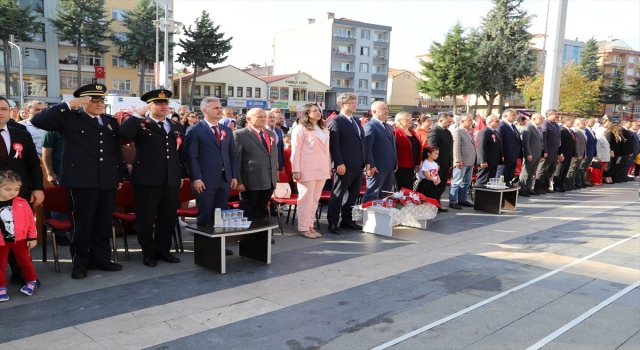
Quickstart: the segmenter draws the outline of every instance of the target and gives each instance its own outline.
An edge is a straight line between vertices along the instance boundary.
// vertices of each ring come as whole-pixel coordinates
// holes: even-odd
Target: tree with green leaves
[[[207,68],[212,69],[212,65],[218,64],[224,62],[227,58],[226,53],[232,48],[231,44],[232,36],[224,40],[224,33],[218,33],[220,26],[214,26],[214,22],[210,18],[209,13],[203,10],[201,16],[196,18],[193,29],[191,25],[187,28],[183,25],[183,32],[187,39],[180,39],[178,44],[184,51],[178,54],[177,62],[193,68],[190,96],[189,109],[193,110],[193,98],[195,90],[196,79],[199,69],[203,69]]]
[[[3,43],[0,48],[3,52],[4,72],[5,90],[6,98],[10,98],[11,93],[10,88],[11,85],[10,80],[11,76],[10,71],[10,59],[11,47],[9,43],[12,35],[15,42],[32,42],[35,34],[41,33],[43,28],[40,20],[41,16],[32,14],[31,3],[23,8],[14,0],[0,0],[0,39]]]
[[[110,39],[107,34],[112,20],[105,20],[105,0],[94,0],[90,1],[82,0],[58,0],[58,2],[54,16],[49,21],[54,27],[60,41],[66,41],[76,48],[77,52],[77,75],[78,87],[82,85],[81,64],[81,57],[83,48],[87,51],[94,54],[103,54],[108,52],[108,48],[102,43]]]
[[[601,87],[601,102],[605,105],[605,109],[607,104],[613,104],[614,106],[613,112],[615,113],[617,106],[626,104],[626,99],[627,89],[624,82],[624,68],[619,64],[617,68],[613,74],[614,76],[611,85]]]
[[[427,79],[418,81],[418,87],[419,91],[432,97],[439,98],[447,96],[451,96],[453,103],[453,111],[457,115],[457,96],[473,93],[478,85],[478,69],[476,65],[475,56],[475,51],[464,34],[464,30],[460,23],[456,23],[452,29],[447,33],[443,45],[437,42],[433,42],[430,48],[430,53],[432,60],[428,62],[421,60],[420,63],[423,68],[420,74]]]
[[[155,2],[151,0],[139,0],[134,9],[130,11],[125,11],[123,17],[123,26],[131,31],[126,34],[126,39],[122,40],[114,36],[111,37],[112,42],[117,46],[120,57],[127,61],[133,68],[139,68],[140,74],[139,84],[138,88],[140,97],[144,92],[144,70],[148,63],[155,62],[155,40],[156,26],[152,23],[156,18],[156,9]],[[160,35],[159,40],[159,56],[162,60],[164,56],[164,35]],[[164,17],[164,10],[160,9],[159,15],[160,19]],[[170,42],[170,50],[174,44]]]
[[[586,42],[584,47],[580,53],[580,62],[578,66],[579,72],[584,76],[591,81],[595,81],[601,78],[601,70],[598,66],[599,57],[597,56],[598,46],[596,41],[593,37]]]
[[[532,64],[535,60],[535,55],[530,43],[532,35],[528,32],[533,16],[521,8],[522,0],[492,0],[494,6],[482,20],[482,24],[472,35],[472,44],[477,50],[476,58],[479,69],[479,93],[487,103],[488,113],[492,112],[494,101],[498,95],[504,96],[517,92],[516,79],[534,75],[534,69]]]
[[[632,100],[636,101],[640,100],[640,78],[635,78],[637,82],[633,85],[629,86],[629,88],[627,92],[627,95],[631,97]]]

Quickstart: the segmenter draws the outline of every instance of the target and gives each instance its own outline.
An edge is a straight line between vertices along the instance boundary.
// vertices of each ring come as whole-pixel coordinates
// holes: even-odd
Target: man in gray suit
[[[468,113],[464,113],[461,117],[461,124],[458,128],[454,129],[453,136],[453,165],[452,178],[449,196],[449,207],[456,209],[462,209],[462,206],[473,207],[473,205],[467,201],[467,195],[469,187],[471,183],[474,165],[476,161],[476,152],[475,143],[470,132],[474,120],[472,115]]]
[[[541,159],[545,159],[547,155],[544,148],[542,125],[544,121],[544,117],[538,113],[534,113],[531,118],[531,122],[526,125],[522,130],[522,143],[524,151],[524,163],[519,177],[520,195],[526,197],[540,194],[533,191],[532,183],[534,175]]]
[[[546,119],[541,125],[543,133],[543,141],[544,149],[548,155],[546,158],[542,158],[539,163],[535,183],[535,192],[539,194],[544,194],[553,192],[550,188],[551,180],[555,171],[558,162],[564,161],[564,157],[559,155],[560,145],[560,127],[557,123],[558,114],[557,110],[551,109],[545,112]]]
[[[396,142],[394,132],[391,126],[386,123],[389,113],[387,105],[381,101],[376,101],[371,105],[372,117],[368,123],[364,124],[365,141],[367,148],[367,163],[369,163],[369,167],[366,172],[367,174],[367,188],[362,200],[363,203],[387,195],[383,192],[390,192],[393,186],[394,174],[397,169],[398,159],[396,152]]]
[[[244,210],[246,218],[263,219],[266,215],[266,209],[278,179],[277,171],[278,163],[278,152],[275,140],[275,134],[265,129],[267,118],[266,112],[260,108],[255,108],[248,111],[247,116],[247,127],[234,131],[234,138],[236,146],[239,166],[236,191],[240,192],[240,209]]]
[[[586,148],[587,138],[583,131],[586,125],[586,119],[579,118],[575,120],[575,125],[572,129],[576,137],[575,156],[571,162],[567,178],[569,183],[569,187],[583,188],[582,184],[584,181],[584,173],[579,169],[583,169],[583,164],[586,160]]]

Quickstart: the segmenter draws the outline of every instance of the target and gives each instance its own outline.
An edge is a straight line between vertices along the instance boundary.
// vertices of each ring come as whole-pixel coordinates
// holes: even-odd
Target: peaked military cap
[[[172,92],[168,90],[163,89],[159,89],[157,90],[153,90],[146,93],[140,97],[141,100],[148,103],[153,102],[167,102],[172,95]]]
[[[102,84],[88,84],[81,87],[74,91],[73,96],[76,97],[104,97],[107,93],[107,87]]]

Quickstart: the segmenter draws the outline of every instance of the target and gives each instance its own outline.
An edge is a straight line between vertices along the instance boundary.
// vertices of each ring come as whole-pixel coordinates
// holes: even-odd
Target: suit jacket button
[[[65,112],[65,109],[61,109],[61,112]]]
[[[103,158],[98,159],[101,161],[103,161]]]
[[[100,143],[101,144],[104,142],[101,140]],[[126,145],[129,146],[129,144]]]
[[[100,135],[101,136],[104,134],[101,132]]]
[[[170,137],[166,136],[166,140],[167,139]]]
[[[167,156],[167,159],[171,158],[169,157],[171,156]]]
[[[166,143],[167,147],[169,144],[170,143]]]
[[[103,151],[101,148],[100,150],[101,154]]]
[[[81,133],[84,133],[84,131],[81,131]]]

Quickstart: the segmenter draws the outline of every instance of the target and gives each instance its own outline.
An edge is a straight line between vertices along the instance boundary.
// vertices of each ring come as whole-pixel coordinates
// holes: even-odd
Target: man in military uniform
[[[145,94],[140,98],[148,104],[131,114],[136,118],[130,118],[121,125],[118,133],[122,138],[134,140],[136,145],[136,155],[132,165],[131,180],[134,190],[137,231],[138,241],[142,248],[144,265],[155,268],[158,259],[171,263],[179,263],[179,259],[169,253],[172,236],[177,218],[176,205],[184,177],[186,177],[183,146],[184,134],[182,126],[166,118],[169,113],[168,99],[173,95],[169,90],[153,90]],[[153,234],[155,217],[157,217],[155,228],[155,238]],[[150,115],[145,117],[147,110]]]
[[[71,251],[73,262],[72,278],[77,279],[85,278],[89,268],[107,271],[119,271],[123,266],[110,262],[110,238],[112,227],[111,220],[115,205],[116,191],[120,188],[122,180],[122,160],[120,139],[117,134],[118,124],[116,119],[104,113],[105,104],[104,99],[107,92],[106,86],[101,84],[90,84],[81,87],[74,92],[74,98],[55,105],[33,117],[32,124],[37,127],[49,131],[59,131],[64,139],[61,169],[59,176],[59,184],[68,189],[69,203],[72,210]]]

